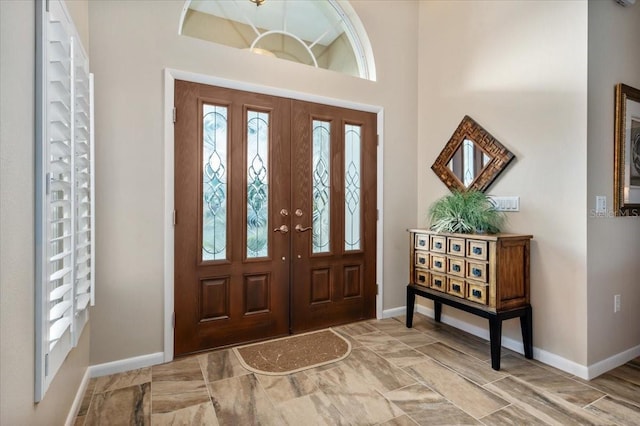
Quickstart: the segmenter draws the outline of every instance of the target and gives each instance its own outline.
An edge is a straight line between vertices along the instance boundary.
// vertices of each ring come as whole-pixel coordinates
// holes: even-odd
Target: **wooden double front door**
[[[311,330],[374,317],[376,292],[376,115],[370,113],[176,80],[175,87],[175,289],[175,338],[174,351],[177,356],[222,346]]]

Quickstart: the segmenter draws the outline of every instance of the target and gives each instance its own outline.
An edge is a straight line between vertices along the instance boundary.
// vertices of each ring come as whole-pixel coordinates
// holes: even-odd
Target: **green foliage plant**
[[[437,232],[460,233],[497,233],[501,231],[505,221],[505,216],[501,212],[497,211],[489,199],[483,192],[470,190],[462,192],[454,192],[437,200],[431,206],[428,214],[431,229]]]

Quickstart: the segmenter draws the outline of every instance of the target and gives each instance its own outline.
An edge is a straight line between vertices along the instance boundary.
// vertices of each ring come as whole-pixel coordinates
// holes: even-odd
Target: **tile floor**
[[[91,380],[75,425],[417,425],[483,424],[488,425],[601,424],[640,425],[640,358],[588,382],[502,348],[501,371],[490,369],[490,350],[488,342],[416,314],[413,329],[406,329],[403,317],[368,321],[335,328],[353,343],[352,354],[343,361],[286,376],[265,376],[252,373],[242,368],[231,350],[221,350],[179,359],[174,362]]]

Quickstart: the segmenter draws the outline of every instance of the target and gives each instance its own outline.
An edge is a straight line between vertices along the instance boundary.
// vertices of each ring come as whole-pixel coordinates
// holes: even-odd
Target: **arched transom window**
[[[371,46],[363,26],[355,12],[347,2],[334,0],[187,0],[183,9],[180,28],[181,34],[249,51],[339,72],[375,81],[375,68]]]

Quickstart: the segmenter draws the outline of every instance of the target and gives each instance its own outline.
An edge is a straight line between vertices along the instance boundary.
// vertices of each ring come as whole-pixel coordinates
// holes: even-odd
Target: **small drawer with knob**
[[[444,236],[436,235],[432,235],[430,239],[430,251],[433,252],[442,253],[446,253],[446,244],[447,238]]]
[[[486,283],[488,282],[487,265],[486,263],[470,261],[467,261],[466,268],[466,277],[477,281],[481,281]]]
[[[457,276],[463,278],[465,277],[465,265],[466,263],[464,259],[452,257],[449,257],[447,264],[447,274]]]
[[[465,238],[458,238],[448,237],[447,240],[447,253],[451,255],[460,256],[465,256]]]
[[[474,259],[486,261],[488,258],[487,242],[485,241],[471,240],[467,240],[467,258]]]
[[[438,275],[432,274],[431,277],[431,288],[442,292],[446,292],[446,277],[443,275]]]
[[[418,250],[428,250],[429,248],[429,235],[425,234],[415,234],[414,248]]]
[[[447,286],[447,293],[463,298],[465,297],[465,293],[466,285],[465,280],[451,277],[448,281]]]
[[[415,254],[415,266],[419,268],[425,268],[425,269],[430,267],[429,260],[429,253],[427,252],[416,251]]]
[[[415,274],[414,281],[415,279],[415,284],[426,287],[430,287],[431,284],[430,275],[427,271],[418,269],[415,270]]]
[[[488,284],[471,282],[472,281],[466,281],[466,299],[479,303],[487,305],[488,300],[488,292],[489,288]]]
[[[446,256],[435,254],[431,254],[430,259],[430,269],[434,271],[439,272],[445,273],[447,270],[447,261]]]

